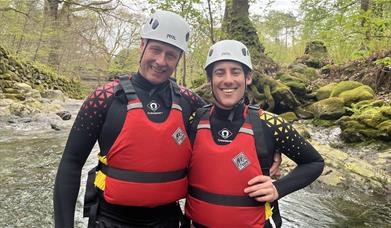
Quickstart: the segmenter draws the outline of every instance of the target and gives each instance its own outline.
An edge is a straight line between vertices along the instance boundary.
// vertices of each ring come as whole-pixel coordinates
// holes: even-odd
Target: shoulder
[[[190,103],[190,105],[194,107],[194,109],[196,109],[204,106],[206,103],[200,96],[191,90],[185,87],[181,86],[179,86],[180,90],[180,94]]]
[[[261,121],[269,128],[273,128],[284,127],[290,126],[290,124],[283,119],[283,118],[278,115],[267,111],[261,110],[259,112]]]
[[[113,96],[114,98],[115,88],[119,85],[118,80],[116,80],[99,87],[92,92],[85,101],[83,105],[84,109],[85,108],[93,106],[93,108],[99,108],[101,105],[104,109],[107,105],[108,101],[112,99]]]
[[[117,87],[119,83],[118,80],[114,80],[114,81],[108,83],[102,86],[97,88],[89,97],[90,98],[100,98],[104,99],[105,98],[109,98],[113,96],[115,92],[115,88]]]

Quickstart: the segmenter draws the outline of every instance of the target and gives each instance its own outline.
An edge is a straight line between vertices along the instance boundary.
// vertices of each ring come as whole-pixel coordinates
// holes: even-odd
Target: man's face
[[[143,56],[140,62],[140,72],[143,77],[153,84],[160,84],[168,80],[174,71],[179,60],[181,56],[181,50],[173,46],[160,41],[150,40],[147,42],[143,39],[141,43],[141,52],[146,48]]]
[[[251,84],[252,80],[251,74],[245,77],[243,69],[241,64],[237,62],[233,61],[221,61],[214,64],[213,68],[211,81],[212,91],[214,95],[216,101],[216,105],[224,109],[232,109],[241,99],[244,96],[246,84],[247,85]]]

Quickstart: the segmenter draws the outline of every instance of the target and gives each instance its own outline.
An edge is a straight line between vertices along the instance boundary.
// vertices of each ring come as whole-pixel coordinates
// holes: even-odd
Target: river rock
[[[319,88],[316,92],[316,97],[318,101],[321,100],[328,98],[329,98],[334,88],[337,84],[338,83],[331,83],[329,84],[328,84],[324,86]]]
[[[367,107],[364,109],[358,111],[351,116],[350,117],[346,116],[337,121],[340,126],[342,131],[341,135],[344,140],[348,142],[359,142],[364,141],[368,139],[378,139],[387,141],[391,139],[391,106],[388,105],[380,107]]]
[[[286,121],[291,123],[298,120],[298,118],[294,112],[286,112],[278,115]]]
[[[345,114],[346,111],[344,107],[344,103],[342,99],[335,97],[331,97],[326,99],[316,102],[309,106],[309,109],[314,112],[313,113],[316,118],[323,119],[337,119]]]
[[[347,106],[351,106],[353,102],[354,103],[365,100],[370,100],[374,98],[374,92],[371,87],[367,86],[368,85],[365,85],[346,91],[343,92],[338,95],[344,102],[344,104]]]
[[[58,90],[47,90],[42,93],[42,97],[45,98],[47,98],[51,100],[58,100],[64,102],[66,101],[66,97],[63,93],[62,91]]]
[[[336,85],[335,86],[332,91],[330,95],[331,97],[335,97],[339,96],[342,92],[357,88],[358,87],[363,86],[363,84],[359,82],[355,81],[344,81],[340,82]]]
[[[25,117],[33,113],[33,109],[19,102],[15,102],[10,104],[9,109],[11,114],[20,117]]]
[[[71,119],[72,116],[70,112],[68,111],[62,111],[55,113],[60,117],[61,117],[62,120],[67,120]]]

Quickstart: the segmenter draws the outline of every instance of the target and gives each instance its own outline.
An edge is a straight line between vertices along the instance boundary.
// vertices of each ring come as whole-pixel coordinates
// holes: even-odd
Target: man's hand
[[[273,159],[273,163],[270,169],[270,176],[273,177],[277,177],[281,176],[281,175],[279,167],[282,161],[281,153],[279,152],[275,152],[274,155]]]
[[[260,175],[255,177],[248,182],[249,187],[245,188],[244,191],[246,193],[251,197],[255,198],[258,202],[272,202],[278,199],[278,193],[274,185],[270,176],[269,176]]]

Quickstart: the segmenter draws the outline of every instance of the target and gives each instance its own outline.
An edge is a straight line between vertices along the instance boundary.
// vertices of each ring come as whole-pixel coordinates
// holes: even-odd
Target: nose
[[[162,66],[166,65],[166,61],[165,54],[164,52],[156,56],[156,60],[155,60],[158,65]]]
[[[229,72],[227,72],[224,78],[224,83],[228,84],[232,84],[234,80],[234,76]]]

